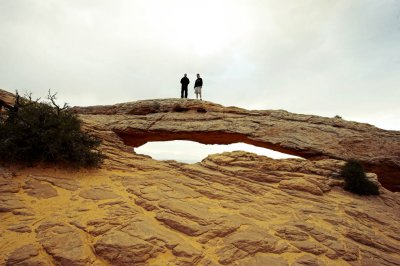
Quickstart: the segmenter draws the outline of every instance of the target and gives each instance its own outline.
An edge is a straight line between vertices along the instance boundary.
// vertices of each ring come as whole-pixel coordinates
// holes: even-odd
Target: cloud
[[[223,104],[262,109],[284,109],[295,112],[331,116],[338,114],[349,119],[353,118],[394,129],[399,129],[400,69],[400,2],[388,0],[320,1],[305,0],[299,1],[254,0],[244,1],[187,1],[135,0],[102,1],[86,0],[54,1],[15,0],[0,1],[0,87],[7,89],[27,89],[42,97],[49,88],[59,92],[59,97],[73,105],[109,104],[140,99],[179,97],[179,81],[183,73],[188,73],[193,85],[196,73],[201,73],[205,83],[204,92],[205,99]]]

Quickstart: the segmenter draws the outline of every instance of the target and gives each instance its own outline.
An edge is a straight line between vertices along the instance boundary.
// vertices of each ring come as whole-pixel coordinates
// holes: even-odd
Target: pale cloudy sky
[[[58,91],[60,99],[74,105],[109,104],[140,99],[177,97],[179,93],[179,81],[183,73],[187,72],[193,85],[196,73],[200,73],[204,79],[204,98],[214,102],[254,109],[283,109],[294,112],[333,116],[337,114],[346,119],[368,122],[387,129],[400,129],[400,0],[206,0],[202,1],[178,0],[0,0],[0,87],[9,90],[28,90],[39,96],[44,96],[49,88]]]

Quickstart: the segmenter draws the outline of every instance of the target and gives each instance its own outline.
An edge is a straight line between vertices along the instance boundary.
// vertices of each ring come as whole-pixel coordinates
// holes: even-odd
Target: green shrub
[[[341,175],[345,178],[345,184],[344,189],[351,192],[361,195],[379,195],[379,190],[378,186],[369,180],[366,176],[363,166],[357,161],[353,160],[349,160],[344,166],[341,171]]]
[[[51,96],[50,91],[48,98],[51,102],[39,102],[39,100],[33,101],[30,96],[26,98],[17,97],[14,106],[7,109],[7,114],[0,122],[0,161],[12,163],[27,163],[29,164],[39,162],[53,163],[76,167],[92,167],[99,166],[104,158],[101,152],[97,149],[101,143],[100,140],[81,131],[81,123],[77,116],[72,112],[66,104],[61,108],[55,102],[55,94]]]

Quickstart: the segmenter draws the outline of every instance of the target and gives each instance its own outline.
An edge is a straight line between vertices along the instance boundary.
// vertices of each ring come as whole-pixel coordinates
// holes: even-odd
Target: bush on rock
[[[78,118],[69,108],[66,103],[62,108],[55,103],[56,95],[49,92],[48,98],[49,102],[39,102],[39,99],[33,101],[30,94],[25,98],[19,97],[17,92],[17,94],[14,106],[8,106],[6,116],[0,117],[0,161],[14,163],[33,163],[38,162],[55,163],[59,163],[75,167],[90,167],[99,166],[103,159],[102,152],[98,150],[101,140],[89,135],[81,130],[81,122]]]
[[[369,180],[366,175],[363,166],[357,161],[353,160],[349,160],[344,166],[341,171],[341,175],[344,177],[345,183],[344,189],[351,192],[361,195],[379,195],[379,189],[377,185]]]

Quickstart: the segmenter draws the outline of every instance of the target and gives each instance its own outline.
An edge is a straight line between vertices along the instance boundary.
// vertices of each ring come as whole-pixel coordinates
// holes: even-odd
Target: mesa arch
[[[124,103],[106,106],[75,107],[74,111],[79,114],[88,128],[95,128],[94,134],[101,134],[103,139],[107,136],[116,135],[128,146],[137,147],[151,141],[186,140],[194,141],[205,144],[228,144],[241,142],[313,160],[328,158],[345,160],[356,159],[364,163],[368,171],[377,173],[382,184],[391,190],[400,191],[400,132],[380,129],[368,124],[347,121],[337,118],[329,118],[310,115],[296,114],[281,110],[247,110],[235,107],[228,107],[205,101],[173,99],[159,99]]]

